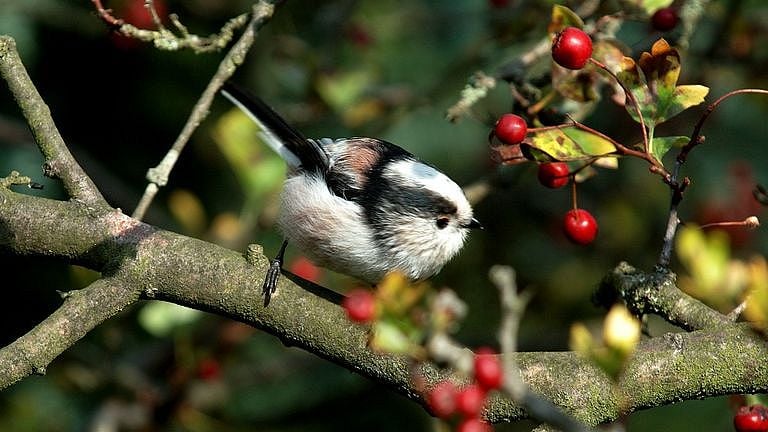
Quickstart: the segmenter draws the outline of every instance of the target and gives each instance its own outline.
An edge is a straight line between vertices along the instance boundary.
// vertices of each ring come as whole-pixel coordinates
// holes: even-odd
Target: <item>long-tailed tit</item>
[[[443,173],[396,145],[379,139],[360,137],[336,139],[307,139],[259,99],[246,93],[228,82],[221,93],[253,119],[259,127],[258,136],[285,160],[289,169],[282,193],[278,223],[286,239],[269,269],[263,288],[266,304],[276,287],[287,242],[294,244],[316,264],[375,284],[388,273],[397,270],[413,280],[425,279],[437,273],[462,247],[469,229],[481,227],[460,187]]]

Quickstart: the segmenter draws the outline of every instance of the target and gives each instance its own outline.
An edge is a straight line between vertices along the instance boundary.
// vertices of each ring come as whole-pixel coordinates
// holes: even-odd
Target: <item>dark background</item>
[[[597,215],[600,237],[587,248],[569,244],[559,230],[560,219],[571,203],[568,190],[548,190],[537,183],[533,164],[499,168],[491,160],[486,137],[495,117],[513,108],[509,89],[502,84],[472,110],[473,116],[453,125],[444,119],[445,110],[455,102],[468,77],[478,69],[491,74],[545,37],[552,2],[512,0],[502,8],[480,0],[287,2],[279,7],[234,79],[263,97],[310,137],[377,136],[394,142],[436,165],[464,186],[490,177],[496,187],[474,208],[487,229],[473,234],[464,250],[432,283],[453,287],[468,304],[470,312],[457,338],[469,346],[494,345],[499,316],[496,291],[487,279],[487,268],[496,263],[513,265],[521,283],[537,293],[522,325],[522,350],[565,350],[572,322],[598,323],[604,313],[589,300],[599,279],[622,259],[648,270],[658,258],[669,198],[667,188],[639,161],[622,161],[618,171],[605,170],[579,188],[580,205]],[[30,377],[0,394],[0,431],[136,430],[145,431],[221,431],[430,430],[431,419],[419,406],[350,372],[298,350],[284,347],[275,338],[226,319],[157,302],[142,302],[98,328],[52,363],[45,377]],[[146,184],[144,176],[167,152],[222,55],[162,51],[109,33],[92,11],[90,1],[0,1],[0,32],[15,36],[22,57],[71,150],[111,203],[130,214]],[[282,162],[252,141],[248,125],[223,98],[218,98],[208,119],[199,127],[145,220],[151,224],[239,249],[258,241],[271,256],[281,242],[272,222],[282,177]],[[706,124],[707,144],[693,152],[684,172],[694,180],[681,210],[684,220],[740,219],[760,211],[749,198],[755,182],[768,184],[766,139],[768,98],[746,96],[726,102]],[[768,9],[762,1],[710,1],[684,56],[681,83],[703,83],[711,88],[709,100],[737,87],[766,87]],[[61,303],[57,292],[83,287],[98,276],[87,270],[48,260],[0,256],[4,297],[0,305],[0,337],[6,344],[26,332]],[[0,90],[0,175],[16,169],[45,185],[42,195],[63,199],[61,187],[41,175],[41,158],[8,91]],[[629,431],[730,429],[731,408],[726,397],[675,405],[634,414],[628,419]],[[203,36],[216,31],[226,20],[251,8],[245,1],[178,0],[165,3],[194,32]],[[637,126],[606,97],[584,122],[626,143],[638,139]],[[617,36],[636,53],[649,47],[661,35],[651,30],[644,15],[627,20]],[[735,230],[734,256],[766,253],[765,233]],[[663,133],[688,135],[701,109],[693,108],[660,129]],[[119,15],[140,22],[143,9],[127,1],[106,3]],[[323,272],[319,281],[341,292],[354,285],[349,279]],[[671,330],[653,320],[651,330],[656,333]],[[527,430],[525,426],[499,426],[496,430]],[[296,250],[289,250],[289,267],[299,258]],[[674,42],[680,29],[664,36]]]

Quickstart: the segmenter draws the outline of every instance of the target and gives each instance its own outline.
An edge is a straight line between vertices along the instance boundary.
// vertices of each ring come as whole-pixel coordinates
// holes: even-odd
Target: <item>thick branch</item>
[[[31,197],[0,189],[0,252],[31,256],[51,256],[82,264],[99,271],[118,269],[122,279],[132,281],[128,291],[142,289],[145,297],[161,299],[227,316],[257,327],[280,338],[284,343],[299,347],[372,379],[422,403],[420,394],[410,378],[410,363],[406,358],[373,352],[368,349],[366,328],[349,323],[339,305],[327,300],[327,293],[307,290],[282,277],[270,307],[263,307],[258,290],[269,261],[259,254],[252,265],[239,253],[198,240],[155,228],[132,219],[118,211],[84,212],[79,204]],[[768,390],[768,364],[761,360],[768,357],[768,345],[746,326],[724,323],[720,327],[691,333],[654,338],[641,343],[617,390],[602,372],[573,353],[517,353],[522,378],[531,388],[586,423],[592,425],[615,419],[624,412],[661,405],[680,400],[735,393],[762,392]],[[487,412],[488,418],[495,422],[521,419],[525,414],[508,399],[494,398]],[[424,372],[429,383],[439,379],[436,368],[427,366]],[[0,357],[17,355],[10,346],[0,350]]]
[[[598,301],[605,305],[609,305],[619,298],[623,300],[631,311],[639,316],[650,313],[657,314],[669,322],[685,330],[696,330],[721,326],[733,322],[729,318],[683,292],[675,284],[675,274],[664,270],[653,273],[645,273],[638,270],[626,263],[620,263],[614,270],[605,277],[596,296]]]
[[[56,127],[49,109],[33,84],[17,52],[15,41],[9,36],[0,35],[0,74],[7,84],[23,114],[45,159],[44,171],[47,176],[60,179],[71,198],[82,202],[90,206],[105,206],[106,202],[95,185],[82,169],[70,153]]]
[[[0,387],[4,388],[32,374],[44,374],[47,367],[57,356],[74,344],[88,332],[138,299],[139,292],[129,284],[114,278],[104,278],[81,290],[67,293],[64,303],[56,311],[26,334],[7,346],[0,350]]]

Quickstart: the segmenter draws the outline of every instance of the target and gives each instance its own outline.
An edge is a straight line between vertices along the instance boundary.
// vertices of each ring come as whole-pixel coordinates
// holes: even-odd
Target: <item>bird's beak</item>
[[[473,229],[484,229],[483,225],[475,218],[474,217],[469,221],[470,222],[463,225],[464,228]]]

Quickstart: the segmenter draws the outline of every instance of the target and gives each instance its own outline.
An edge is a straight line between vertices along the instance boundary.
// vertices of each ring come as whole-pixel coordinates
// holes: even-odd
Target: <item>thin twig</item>
[[[99,17],[113,30],[127,37],[154,44],[157,49],[174,51],[184,49],[190,49],[197,53],[217,52],[227,46],[234,36],[234,31],[246,24],[249,14],[242,14],[231,19],[220,29],[219,33],[204,37],[190,34],[175,15],[171,14],[169,17],[177,30],[179,30],[180,38],[162,24],[161,18],[158,14],[153,0],[144,0],[156,29],[149,30],[136,27],[113,15],[111,10],[104,8],[101,0],[91,0]]]
[[[517,336],[519,332],[519,325],[526,307],[532,296],[529,291],[517,292],[514,269],[507,266],[493,266],[490,271],[490,277],[500,292],[502,312],[502,321],[499,331],[499,339],[502,350],[504,377],[503,390],[515,401],[525,408],[531,417],[549,424],[565,432],[576,432],[589,431],[590,429],[579,421],[566,413],[548,399],[541,396],[531,391],[522,379],[515,354],[517,350]]]
[[[678,214],[678,207],[683,198],[683,193],[691,181],[686,177],[681,181],[677,181],[676,175],[668,183],[672,190],[672,194],[670,204],[670,209],[668,215],[668,219],[662,246],[662,250],[657,265],[663,270],[668,269],[671,261],[672,252],[674,247],[674,240],[680,221]],[[675,173],[679,173],[679,166],[676,166]]]
[[[69,151],[53,120],[50,110],[44,101],[31,80],[19,56],[14,39],[9,36],[0,36],[0,74],[7,84],[23,114],[39,148],[45,159],[44,172],[47,176],[60,179],[71,198],[91,206],[106,206],[107,204],[97,187],[85,173]]]
[[[180,154],[198,126],[205,118],[216,94],[226,80],[232,76],[237,68],[243,61],[246,54],[255,40],[256,31],[268,21],[274,10],[274,5],[261,1],[253,6],[253,16],[246,29],[240,37],[220,63],[217,71],[212,78],[193,109],[187,121],[172,147],[157,166],[148,170],[147,175],[148,184],[143,195],[132,216],[138,219],[142,219],[159,189],[167,184],[169,176]]]
[[[145,6],[148,10],[151,16],[153,22],[157,29],[163,31],[165,27],[155,5],[154,0],[145,0]]]
[[[748,88],[749,89],[740,89],[729,92],[725,94],[709,105],[695,125],[689,141],[684,147],[682,147],[676,159],[681,163],[685,162],[690,151],[695,147],[704,142],[701,132],[703,125],[715,109],[724,101],[732,96],[748,93],[768,95],[768,90]]]
[[[740,89],[729,92],[725,94],[709,105],[695,125],[689,141],[680,151],[676,159],[675,166],[673,173],[667,182],[670,186],[672,190],[672,195],[667,226],[659,259],[658,264],[662,269],[668,269],[671,260],[674,238],[680,222],[678,216],[678,207],[685,189],[691,181],[687,177],[681,181],[679,180],[680,170],[687,159],[688,155],[692,149],[704,142],[704,136],[701,135],[701,131],[707,119],[722,102],[731,97],[739,94],[750,93],[768,95],[768,90],[758,89]]]
[[[619,79],[617,75],[604,64],[594,58],[590,57],[589,61],[591,62],[601,69],[608,73],[622,88],[627,98],[631,103],[636,111],[642,132],[643,142],[643,148],[645,153],[649,153],[649,138],[642,111],[638,102],[631,90]]]
[[[139,299],[141,290],[131,286],[129,281],[116,280],[115,278],[105,278],[96,281],[86,288],[68,293],[63,304],[53,313],[27,333],[12,343],[0,349],[0,368],[3,372],[0,376],[0,388],[4,388],[32,374],[44,374],[48,365],[64,351],[73,345],[88,332]]]
[[[103,7],[101,0],[91,0],[100,18],[111,27],[115,28],[121,26],[126,23],[121,19],[117,18],[112,15],[112,11]]]

